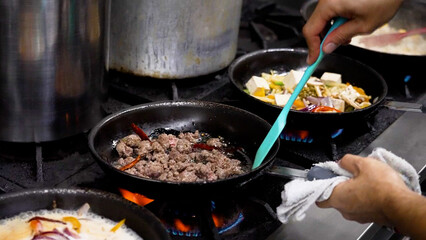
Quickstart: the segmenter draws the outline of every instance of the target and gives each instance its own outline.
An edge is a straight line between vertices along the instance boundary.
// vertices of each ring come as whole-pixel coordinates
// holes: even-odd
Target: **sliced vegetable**
[[[202,143],[196,143],[192,145],[194,146],[192,147],[206,150],[211,150],[215,149],[215,147],[207,145],[208,144]]]
[[[353,87],[355,91],[356,91],[361,95],[366,95],[365,91],[361,88],[354,86]]]
[[[65,228],[63,232],[65,232],[63,233],[73,238],[78,239],[80,238],[80,236],[74,233],[67,228]]]
[[[142,140],[146,140],[150,141],[150,140],[146,133],[140,128],[137,125],[133,123],[132,122],[131,126],[134,132],[140,137],[141,137]]]
[[[63,221],[71,223],[73,225],[73,229],[77,231],[79,234],[80,232],[81,224],[77,218],[71,216],[70,216],[63,217]]]
[[[34,217],[28,220],[28,222],[30,222],[34,220],[45,221],[51,222],[60,223],[65,225],[66,223],[62,221],[48,218],[36,216],[37,217]]]
[[[41,232],[40,234],[36,235],[31,239],[34,240],[69,240],[69,238],[67,236],[55,229],[56,230],[51,231]]]
[[[281,81],[273,81],[274,84],[280,86],[284,86],[284,83]]]
[[[296,99],[293,104],[293,106],[297,109],[301,109],[305,108],[305,105],[302,100],[298,99]]]
[[[312,112],[342,112],[334,108],[326,106],[318,106],[316,107],[313,109],[312,108]]]
[[[271,99],[267,97],[261,97],[253,96],[256,98],[264,102],[266,102],[271,104],[275,104],[275,100],[273,99]]]
[[[309,106],[298,111],[307,112],[311,112],[314,108],[318,107],[315,105],[309,105]]]
[[[271,82],[269,85],[271,89],[281,90],[282,88],[279,84],[275,84],[275,82]],[[284,84],[282,83],[281,83],[282,85]]]
[[[85,203],[78,209],[77,214],[79,216],[81,216],[87,214],[90,208],[90,205],[87,203]]]
[[[29,223],[30,223],[30,227],[35,235],[40,233],[43,229],[43,228],[42,224],[40,220],[34,219],[35,220],[30,220]]]
[[[253,96],[261,97],[265,97],[265,89],[263,88],[258,88],[254,93],[253,91]]]
[[[141,155],[138,155],[137,158],[128,164],[120,168],[121,171],[124,171],[131,168],[139,162],[141,158]]]
[[[112,232],[116,232],[125,222],[125,219],[123,219],[115,225],[110,231]]]

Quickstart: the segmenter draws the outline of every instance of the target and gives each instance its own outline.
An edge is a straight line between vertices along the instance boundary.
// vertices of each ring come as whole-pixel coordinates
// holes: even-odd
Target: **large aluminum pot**
[[[106,3],[102,0],[0,0],[0,137],[0,141],[17,142],[42,142],[55,140],[77,134],[88,130],[103,117],[100,106],[104,94],[103,75],[105,71],[104,50],[104,38]]]
[[[131,0],[112,0],[111,9],[109,56],[109,68],[137,75],[168,79],[176,79],[192,77],[208,74],[226,67],[234,59],[236,52],[242,0],[178,0],[141,0],[137,1]]]

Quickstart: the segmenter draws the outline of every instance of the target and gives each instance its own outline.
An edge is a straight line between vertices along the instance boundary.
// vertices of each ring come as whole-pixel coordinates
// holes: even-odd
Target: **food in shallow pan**
[[[88,204],[84,204],[83,207],[76,211],[58,209],[50,210],[42,210],[29,212],[25,212],[11,218],[5,219],[0,221],[0,239],[5,240],[75,240],[79,239],[90,240],[143,240],[138,235],[124,225],[125,219],[117,223],[93,213],[88,212]]]
[[[352,85],[348,83],[342,83],[342,77],[339,73],[324,72],[320,78],[314,77],[310,78],[293,104],[292,109],[308,112],[349,112],[357,109],[361,109],[371,105],[370,101],[371,97],[366,94],[363,89]],[[297,84],[303,76],[303,71],[292,70],[286,74],[278,74],[275,70],[270,73],[262,73],[261,76],[253,76],[245,85],[245,92],[262,101],[282,107],[286,105]]]
[[[138,127],[132,123],[132,127],[135,132],[117,141],[115,148],[120,158],[114,164],[115,167],[121,170],[134,175],[147,178],[165,181],[178,182],[200,182],[213,181],[239,175],[249,171],[248,166],[244,165],[241,161],[235,158],[237,154],[242,156],[243,150],[232,146],[220,137],[212,137],[206,133],[202,133],[197,130],[194,132],[181,132],[170,130],[158,129],[149,137]]]
[[[407,31],[406,29],[399,29],[391,27],[389,24],[386,24],[381,27],[377,29],[372,33],[368,35],[363,35],[354,37],[351,41],[351,45],[363,48],[380,52],[392,54],[411,55],[417,55],[419,56],[426,55],[426,37],[420,34],[416,34],[405,37],[402,39],[391,44],[385,45],[384,46],[366,45],[363,41],[364,39],[372,36],[376,36],[386,34],[399,33],[403,33]]]

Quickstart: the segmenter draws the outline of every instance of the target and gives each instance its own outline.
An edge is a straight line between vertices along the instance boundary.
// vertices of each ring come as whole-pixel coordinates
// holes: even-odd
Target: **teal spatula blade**
[[[287,116],[294,102],[308,80],[312,75],[315,70],[323,58],[324,54],[322,50],[324,41],[331,32],[348,20],[339,16],[329,30],[321,43],[320,48],[320,53],[316,61],[312,65],[308,66],[301,79],[295,88],[287,103],[283,108],[279,115],[264,139],[256,153],[255,158],[252,169],[254,169],[260,166],[266,156],[286,125]]]

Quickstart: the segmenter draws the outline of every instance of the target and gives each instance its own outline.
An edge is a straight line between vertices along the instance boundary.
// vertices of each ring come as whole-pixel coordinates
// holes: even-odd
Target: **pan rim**
[[[143,109],[161,106],[211,106],[231,109],[253,117],[262,122],[270,128],[271,126],[268,122],[259,116],[246,110],[229,105],[220,103],[196,100],[180,100],[178,101],[170,100],[164,101],[157,101],[149,103],[145,103],[129,107],[111,114],[107,116],[92,128],[88,136],[89,148],[92,153],[98,161],[97,162],[102,164],[110,170],[116,173],[129,177],[133,179],[146,181],[151,183],[166,184],[173,186],[178,186],[182,185],[187,186],[196,186],[202,184],[218,184],[234,180],[235,179],[243,178],[257,170],[261,172],[266,168],[273,163],[280,147],[280,142],[278,138],[275,143],[278,147],[274,148],[273,146],[269,153],[270,158],[265,160],[260,166],[245,173],[214,181],[192,182],[179,182],[165,181],[137,176],[120,170],[114,167],[101,157],[96,150],[94,146],[94,140],[97,134],[103,125],[118,118],[122,115]]]

